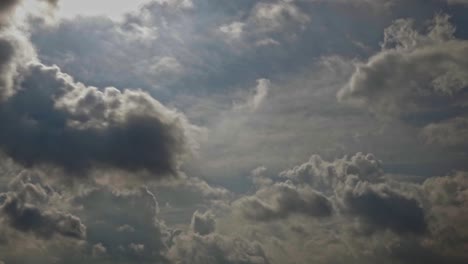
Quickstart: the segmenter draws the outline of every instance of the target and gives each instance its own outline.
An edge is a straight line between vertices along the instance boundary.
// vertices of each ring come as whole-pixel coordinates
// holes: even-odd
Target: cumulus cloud
[[[316,155],[307,162],[283,172],[278,177],[270,176],[270,181],[263,181],[259,183],[260,190],[253,196],[244,196],[233,204],[237,206],[242,205],[244,210],[250,209],[251,216],[244,214],[248,221],[239,225],[231,224],[227,229],[250,230],[245,232],[252,239],[262,242],[269,255],[281,258],[281,250],[293,255],[295,251],[312,250],[316,247],[327,247],[333,250],[307,254],[297,258],[326,263],[333,261],[340,263],[371,263],[377,259],[391,263],[432,263],[427,261],[454,263],[461,263],[468,258],[463,252],[467,231],[463,224],[466,219],[466,173],[461,172],[445,177],[435,177],[420,183],[403,182],[384,172],[381,161],[370,154],[358,154],[329,162]],[[281,197],[281,192],[275,186],[288,184],[300,188],[319,189],[333,206],[333,214],[321,221],[315,222],[309,221],[307,225],[296,226],[304,220],[277,217],[275,221],[265,221],[264,215],[272,216],[275,208],[275,197]],[[268,189],[274,194],[269,197],[258,195]],[[267,178],[264,167],[254,171]],[[278,240],[274,243],[270,241],[272,236]],[[310,236],[314,236],[314,243],[309,241]],[[302,204],[295,200],[294,205]],[[253,222],[249,227],[249,221]]]
[[[0,27],[0,123],[9,125],[0,132],[0,150],[21,164],[28,167],[43,166],[56,166],[64,169],[70,174],[80,174],[94,167],[121,169],[127,171],[146,171],[158,177],[162,175],[176,174],[183,158],[191,153],[195,144],[191,133],[197,129],[188,122],[184,115],[163,105],[147,93],[140,90],[120,90],[110,87],[99,89],[74,81],[72,77],[64,73],[56,66],[49,67],[39,62],[31,45],[25,34],[12,24]],[[17,6],[17,1],[2,2],[1,10],[8,14],[12,13],[11,9]],[[163,64],[168,67],[174,67],[175,60],[166,59]]]
[[[320,217],[330,216],[333,209],[330,201],[320,193],[308,187],[296,186],[289,182],[275,184],[270,186],[266,186],[257,191],[255,195],[242,198],[238,201],[238,206],[244,216],[252,220],[259,221],[270,221],[280,219],[284,219],[292,215],[302,215]]]
[[[256,243],[251,243],[242,238],[226,236],[215,233],[199,234],[199,229],[192,224],[193,232],[180,235],[174,238],[174,243],[168,253],[168,257],[173,263],[188,264],[216,264],[221,263],[232,264],[236,263],[255,264],[265,264],[270,263],[261,246]],[[195,211],[194,218],[199,218],[200,214]]]
[[[368,109],[380,117],[395,117],[419,126],[433,124],[426,128],[425,135],[451,131],[453,137],[461,136],[463,131],[457,132],[453,130],[458,126],[446,124],[454,122],[447,120],[451,119],[460,121],[466,111],[466,89],[468,85],[468,59],[468,42],[454,37],[455,27],[450,24],[448,15],[437,15],[432,21],[427,31],[422,33],[414,29],[414,22],[410,20],[398,20],[391,26],[385,30],[385,36],[381,51],[369,59],[367,63],[357,65],[356,70],[346,86],[339,92],[338,97],[340,101],[355,104]],[[440,142],[440,135],[437,140],[431,142]]]
[[[0,31],[0,97],[0,103],[4,101],[13,94],[18,89],[17,84],[17,80],[20,71],[24,70],[24,64],[33,59],[35,56],[33,49],[27,40],[19,31],[14,28],[9,26],[4,26],[7,28],[1,28]]]
[[[451,239],[461,241],[468,236],[468,230],[463,223],[468,219],[468,172],[457,172],[444,177],[437,177],[426,180],[423,185],[424,195],[431,216],[435,220],[433,225],[437,235],[435,237],[440,239],[439,243],[442,244]]]
[[[42,183],[41,178],[34,174],[23,172],[11,181],[10,186],[10,191],[5,193],[0,194],[2,202],[0,206],[0,218],[4,223],[21,232],[33,234],[43,239],[51,239],[55,236],[58,235],[75,239],[85,239],[86,235],[86,227],[79,217],[62,211],[55,207],[50,201],[57,195],[53,189],[47,185]]]
[[[215,231],[216,223],[214,216],[211,212],[208,211],[204,213],[203,214],[197,211],[193,214],[193,215],[191,223],[191,228],[193,232],[203,236],[203,235],[207,235]]]
[[[99,244],[95,244],[92,249],[92,255],[95,256],[101,256],[106,254],[107,250],[101,243],[97,243]]]
[[[190,134],[191,126],[183,115],[165,107],[147,93],[137,90],[128,90],[120,91],[114,88],[99,89],[74,82],[72,78],[55,67],[48,67],[41,64],[32,64],[23,78],[20,91],[0,106],[0,119],[2,123],[9,123],[8,129],[0,131],[0,148],[15,160],[25,166],[46,165],[54,165],[70,171],[85,171],[94,166],[112,167],[132,171],[146,170],[159,175],[176,173],[181,158],[190,152],[191,144]]]
[[[414,234],[419,235],[424,234],[427,230],[427,225],[423,209],[417,200],[406,196],[395,191],[384,185],[370,186],[367,184],[359,184],[353,189],[344,193],[342,198],[347,212],[357,216],[364,221],[365,227],[376,230],[383,229],[387,229],[400,234]]]
[[[335,201],[338,210],[345,214],[349,214],[361,220],[361,225],[369,231],[382,230],[390,230],[394,232],[403,234],[407,233],[422,234],[428,229],[423,208],[417,200],[402,193],[400,189],[395,189],[385,181],[382,163],[371,154],[358,153],[352,156],[330,162],[325,161],[319,156],[315,155],[307,162],[279,174],[296,182],[305,184],[321,190]]]
[[[81,208],[82,219],[87,225],[87,242],[90,247],[90,254],[93,254],[100,259],[111,259],[117,263],[132,261],[166,263],[164,255],[168,247],[167,243],[171,236],[172,230],[165,225],[159,217],[159,206],[155,196],[152,192],[145,188],[136,190],[120,191],[102,187],[75,197],[71,203],[76,207]]]
[[[73,215],[60,212],[48,211],[43,212],[39,208],[29,205],[24,204],[16,197],[8,196],[3,204],[1,208],[3,214],[7,217],[8,221],[12,227],[22,232],[31,232],[43,238],[50,238],[57,234],[73,238],[80,239],[84,238],[86,234],[86,227],[81,223],[80,219]]]
[[[364,181],[374,183],[381,182],[383,174],[382,162],[376,158],[373,154],[369,154],[357,153],[357,154],[330,162],[324,160],[318,155],[312,155],[308,162],[299,165],[280,173],[280,176],[285,177],[300,183],[305,183],[312,186],[317,189],[322,190],[326,192],[334,188],[347,180],[348,176],[356,177],[360,181]]]

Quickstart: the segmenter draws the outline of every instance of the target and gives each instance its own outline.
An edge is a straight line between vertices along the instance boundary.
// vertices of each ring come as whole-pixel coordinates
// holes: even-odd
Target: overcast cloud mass
[[[0,264],[377,264],[468,264],[468,1],[462,0],[159,0],[8,0],[0,1]]]

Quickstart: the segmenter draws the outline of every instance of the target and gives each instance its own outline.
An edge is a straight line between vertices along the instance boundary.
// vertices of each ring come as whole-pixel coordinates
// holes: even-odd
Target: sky
[[[235,0],[1,0],[0,5],[0,264],[403,264],[468,264],[468,0]]]

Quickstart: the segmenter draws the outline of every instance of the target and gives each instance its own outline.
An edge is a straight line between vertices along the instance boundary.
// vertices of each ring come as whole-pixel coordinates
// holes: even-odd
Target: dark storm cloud
[[[176,173],[181,158],[190,152],[191,144],[189,137],[191,126],[182,114],[165,107],[145,92],[126,90],[122,92],[114,88],[99,89],[74,82],[71,77],[63,73],[56,67],[48,67],[41,64],[31,64],[27,73],[23,75],[19,91],[0,106],[0,122],[10,124],[0,132],[0,148],[17,162],[27,166],[32,166],[45,164],[61,167],[70,172],[82,172],[94,166],[113,167],[130,171],[139,171],[146,170],[159,175]]]
[[[358,217],[363,220],[364,224],[369,225],[364,228],[369,228],[377,230],[387,229],[399,234],[414,234],[419,235],[424,234],[427,230],[427,224],[425,218],[425,214],[422,208],[416,199],[409,198],[390,189],[386,186],[378,186],[372,187],[365,184],[361,184],[351,191],[346,191],[342,199],[347,212]]]

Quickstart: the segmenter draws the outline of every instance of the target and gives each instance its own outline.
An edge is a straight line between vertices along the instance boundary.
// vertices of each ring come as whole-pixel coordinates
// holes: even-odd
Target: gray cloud
[[[147,93],[137,90],[101,89],[79,83],[65,73],[65,67],[48,67],[38,62],[29,64],[22,60],[21,35],[5,32],[5,61],[0,57],[1,74],[0,117],[0,157],[24,170],[23,166],[40,171],[50,170],[65,175],[83,175],[92,168],[99,179],[91,187],[85,180],[59,191],[25,171],[7,184],[2,184],[17,172],[0,164],[0,192],[5,192],[0,201],[0,254],[3,261],[10,263],[225,263],[466,263],[466,175],[462,173],[430,179],[419,185],[402,175],[394,176],[385,173],[382,162],[373,155],[360,153],[340,159],[332,158],[352,151],[345,141],[362,140],[366,143],[355,147],[378,154],[392,152],[388,156],[412,164],[413,160],[395,154],[388,146],[414,153],[412,138],[374,138],[368,130],[377,122],[358,111],[335,105],[335,92],[348,72],[350,63],[336,57],[323,60],[334,70],[308,69],[303,75],[315,74],[292,85],[278,80],[287,77],[268,74],[259,65],[271,65],[279,72],[301,62],[296,55],[312,60],[316,43],[322,42],[333,53],[335,48],[328,38],[318,38],[308,30],[328,31],[354,39],[347,27],[335,27],[349,20],[329,15],[327,7],[346,2],[373,4],[371,0],[303,1],[203,1],[162,0],[143,7],[141,13],[129,14],[122,23],[99,18],[62,21],[60,34],[56,35],[63,48],[51,44],[56,41],[44,33],[45,45],[64,58],[84,68],[77,80],[94,79],[91,83],[124,81],[132,86],[139,86],[125,71],[153,71],[163,82],[188,74],[191,81],[200,78],[190,69],[224,71],[225,64],[236,65],[217,77],[222,83],[208,84],[223,89],[242,78],[251,83],[261,77],[271,78],[275,85],[257,90],[243,108],[251,110],[232,113],[232,94],[226,93],[224,108],[215,106],[213,112],[225,109],[230,112],[219,119],[203,116],[203,121],[219,124],[220,133],[209,134],[212,159],[199,160],[202,170],[180,167],[181,160],[192,151],[194,127],[178,112],[163,106]],[[398,118],[423,128],[422,136],[430,143],[463,146],[464,138],[465,62],[454,53],[464,54],[463,41],[453,37],[453,29],[442,15],[427,32],[417,33],[405,20],[388,29],[381,52],[360,67],[358,86],[367,88],[340,98],[347,102],[356,101],[380,116]],[[121,190],[120,170],[138,175],[143,170],[159,176],[176,173],[181,177],[160,179],[141,189]],[[397,95],[371,89],[375,66],[376,75],[394,73]],[[210,166],[219,166],[220,183],[230,174],[237,176],[223,187],[214,187],[204,180]],[[310,49],[297,48],[312,42],[286,48],[282,43],[300,41],[302,32],[314,39]],[[237,63],[252,54],[244,50],[244,40],[264,47],[242,65]],[[304,159],[311,149],[322,152],[304,163],[278,174],[277,170]],[[242,186],[243,175],[260,164],[266,165],[251,172],[256,186]],[[228,48],[212,38],[219,32],[229,35]],[[415,81],[417,93],[401,91],[408,80]],[[248,76],[230,70],[252,63]],[[205,108],[218,104],[201,96]],[[433,68],[414,65],[440,61]],[[53,61],[51,53],[45,52],[40,59]],[[86,23],[86,29],[75,29],[74,23]],[[187,81],[187,89],[196,89],[197,85]],[[391,136],[403,134],[399,125]],[[311,30],[308,25],[327,20]],[[295,57],[278,62],[278,56]],[[311,1],[316,12],[308,14]],[[379,60],[394,61],[386,66]],[[413,78],[412,73],[428,76]],[[191,172],[187,177],[178,170]],[[246,188],[258,188],[252,193]]]
[[[297,35],[304,31],[311,20],[308,14],[292,1],[272,1],[268,2],[258,1],[252,7],[247,17],[239,21],[235,21],[221,25],[218,29],[228,43],[235,46],[243,46],[244,48],[250,46],[273,46],[280,45],[282,41],[290,41],[295,39]]]
[[[382,117],[396,117],[412,124],[419,126],[429,125],[424,132],[427,136],[431,134],[438,138],[431,141],[437,143],[441,141],[441,133],[450,132],[453,137],[461,136],[464,131],[456,132],[457,126],[451,125],[449,130],[447,124],[449,119],[459,120],[464,117],[466,110],[468,79],[466,72],[468,71],[468,42],[454,37],[455,27],[450,24],[448,15],[439,15],[434,18],[426,32],[422,33],[414,29],[414,22],[410,20],[398,20],[391,26],[385,30],[385,37],[382,47],[382,51],[371,57],[367,63],[357,65],[356,71],[347,84],[337,95],[341,102],[347,102],[361,106]]]
[[[22,172],[12,180],[9,187],[11,191],[1,194],[0,218],[2,218],[14,229],[21,232],[33,234],[43,239],[51,239],[57,235],[81,240],[86,238],[86,227],[82,222],[80,218],[69,213],[64,212],[57,208],[55,208],[55,204],[52,202],[58,195],[52,188],[42,182],[41,178],[34,173]]]
[[[41,64],[32,64],[22,79],[21,90],[0,106],[0,119],[2,123],[9,123],[8,129],[0,131],[0,148],[15,160],[23,165],[32,166],[44,164],[58,166],[70,172],[85,171],[94,166],[113,167],[131,171],[141,171],[146,170],[159,175],[176,173],[182,157],[190,152],[192,142],[189,135],[192,127],[183,115],[162,105],[148,94],[138,90],[134,91],[126,90],[122,92],[114,88],[99,89],[74,82],[71,77],[63,73],[56,67],[47,67]]]
[[[4,101],[18,89],[16,86],[17,79],[20,71],[24,70],[24,64],[29,61],[34,59],[35,54],[30,44],[22,34],[14,28],[9,26],[4,26],[7,28],[0,28],[0,103]]]
[[[70,174],[80,174],[94,167],[111,167],[128,171],[147,171],[158,176],[172,174],[176,174],[183,158],[191,153],[195,142],[191,135],[195,128],[188,122],[183,114],[165,107],[147,93],[140,90],[126,90],[122,91],[109,87],[100,89],[75,82],[72,77],[64,73],[57,67],[49,67],[37,62],[34,51],[25,33],[19,30],[15,24],[0,28],[0,122],[9,126],[0,132],[0,150],[21,164],[28,167],[50,165],[65,169]],[[0,8],[8,14],[13,13],[10,9],[16,6],[17,1],[2,2]]]
[[[428,144],[436,144],[453,147],[464,148],[468,142],[468,118],[464,117],[458,117],[451,119],[447,120],[437,123],[432,123],[424,127],[421,134]]]
[[[18,0],[5,0],[0,3],[0,13],[2,16],[9,13],[20,1]]]
[[[330,189],[333,191],[339,184],[346,182],[348,176],[357,177],[357,180],[375,183],[382,180],[383,173],[382,162],[376,158],[373,154],[369,154],[357,153],[357,154],[330,162],[324,160],[318,155],[313,155],[307,162],[280,173],[280,176],[285,177],[300,183],[305,183],[325,192],[329,194]]]
[[[81,223],[80,219],[73,215],[54,211],[42,211],[38,208],[33,206],[24,204],[16,197],[12,196],[8,196],[1,207],[2,212],[7,218],[12,227],[22,232],[31,232],[43,238],[50,238],[57,234],[77,239],[83,239],[86,235],[86,227]]]
[[[285,182],[261,187],[254,196],[247,196],[240,199],[237,205],[244,216],[252,220],[259,221],[269,221],[286,218],[293,214],[320,217],[331,216],[333,208],[330,201],[320,193],[307,186],[296,186],[289,182]]]
[[[387,229],[400,234],[410,234],[423,235],[427,230],[427,224],[423,209],[417,200],[413,198],[407,197],[383,185],[372,187],[366,184],[359,184],[351,191],[346,191],[342,196],[346,212],[357,216],[362,219],[367,228],[376,230]]]
[[[294,181],[315,187],[334,198],[337,203],[338,209],[344,213],[354,216],[361,220],[363,227],[371,231],[388,229],[401,234],[409,233],[424,234],[428,228],[423,209],[417,200],[402,194],[400,190],[394,189],[385,180],[381,162],[371,154],[356,153],[358,154],[331,162],[324,161],[320,156],[314,155],[308,162],[281,173],[281,176],[289,178]]]
[[[159,207],[155,195],[147,189],[142,189],[131,191],[119,191],[106,188],[98,188],[87,193],[74,197],[72,204],[76,207],[81,208],[82,220],[87,224],[87,242],[89,246],[89,255],[95,253],[97,261],[110,260],[116,263],[126,263],[134,261],[141,263],[167,263],[166,259],[164,255],[168,248],[167,242],[169,242],[173,231],[164,224],[158,217]],[[96,249],[96,245],[101,245],[97,248]]]
[[[216,222],[212,213],[208,211],[204,213],[203,214],[197,211],[193,214],[191,224],[191,228],[193,232],[203,236],[203,235],[207,235],[214,232],[216,227]]]
[[[185,264],[221,264],[236,264],[240,263],[247,264],[265,264],[270,263],[263,250],[259,244],[249,242],[241,238],[228,237],[216,234],[210,234],[205,236],[201,236],[196,234],[188,234],[176,237],[174,246],[170,249],[168,256],[174,263]]]

